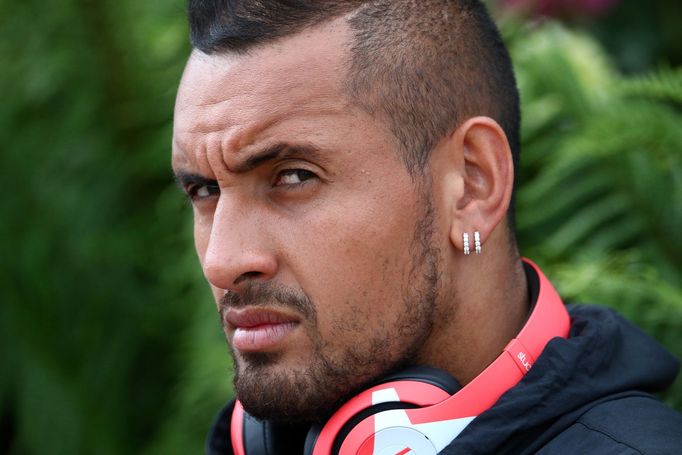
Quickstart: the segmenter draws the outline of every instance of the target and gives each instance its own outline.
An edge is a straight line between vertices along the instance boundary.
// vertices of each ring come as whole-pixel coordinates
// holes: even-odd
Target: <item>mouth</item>
[[[300,323],[300,319],[282,312],[264,308],[246,308],[240,309],[228,308],[223,315],[223,323],[227,331],[229,340],[232,348],[241,352],[265,352],[275,350],[283,344]]]

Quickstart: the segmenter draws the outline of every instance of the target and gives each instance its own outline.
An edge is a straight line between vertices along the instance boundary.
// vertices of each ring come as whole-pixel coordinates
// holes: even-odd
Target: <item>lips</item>
[[[258,308],[248,308],[240,309],[228,308],[223,315],[223,321],[228,331],[232,333],[231,344],[234,349],[244,352],[262,352],[275,350],[294,330],[300,322],[298,318],[284,313],[268,309]]]

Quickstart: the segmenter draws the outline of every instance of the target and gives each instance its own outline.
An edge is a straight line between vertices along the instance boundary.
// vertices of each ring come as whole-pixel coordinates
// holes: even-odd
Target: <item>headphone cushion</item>
[[[305,437],[308,431],[308,426],[297,426],[285,424],[277,424],[267,421],[262,421],[244,412],[243,419],[243,442],[245,455],[279,455],[287,453],[302,453],[304,445]]]
[[[456,379],[446,372],[437,368],[426,366],[413,366],[398,371],[382,378],[371,386],[373,386],[395,381],[400,381],[404,380],[422,382],[433,385],[452,395],[458,392],[462,387]]]

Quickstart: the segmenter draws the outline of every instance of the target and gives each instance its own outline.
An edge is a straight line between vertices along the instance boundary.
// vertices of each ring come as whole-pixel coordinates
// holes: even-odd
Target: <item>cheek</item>
[[[414,231],[414,218],[406,203],[399,209],[389,206],[383,201],[379,201],[376,208],[358,200],[357,204],[362,210],[338,210],[331,213],[325,213],[306,223],[304,228],[297,230],[298,244],[295,255],[289,262],[294,269],[295,278],[316,305],[318,313],[318,329],[322,337],[331,343],[340,343],[356,335],[356,343],[362,343],[361,337],[371,331],[385,331],[396,325],[405,310],[404,296],[409,285],[407,281],[411,268]],[[377,216],[381,208],[382,216]]]

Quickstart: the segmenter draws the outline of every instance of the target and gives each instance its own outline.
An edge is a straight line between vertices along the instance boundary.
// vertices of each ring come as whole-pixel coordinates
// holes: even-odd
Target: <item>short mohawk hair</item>
[[[206,53],[211,53],[223,51],[241,52],[259,44],[293,34],[306,28],[326,21],[353,10],[362,4],[362,1],[316,0],[282,0],[278,1],[258,0],[189,0],[188,13],[192,46]]]

